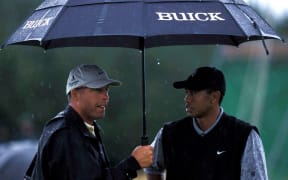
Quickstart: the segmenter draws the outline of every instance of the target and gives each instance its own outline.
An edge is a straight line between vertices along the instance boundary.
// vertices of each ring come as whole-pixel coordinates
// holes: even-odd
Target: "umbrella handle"
[[[149,144],[149,138],[146,136],[142,136],[141,139],[141,145],[144,146]]]
[[[141,55],[142,67],[142,103],[143,113],[142,111],[143,119],[143,134],[141,138],[141,144],[142,146],[150,144],[148,138],[146,134],[146,66],[145,61],[146,55],[144,43],[144,39],[143,38],[141,43],[142,47]]]

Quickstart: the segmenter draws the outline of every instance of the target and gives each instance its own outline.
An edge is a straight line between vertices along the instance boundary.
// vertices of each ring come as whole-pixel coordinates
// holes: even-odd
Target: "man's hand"
[[[149,145],[145,145],[147,146],[137,146],[133,151],[131,155],[134,157],[142,168],[148,167],[152,165],[153,159],[153,147]]]

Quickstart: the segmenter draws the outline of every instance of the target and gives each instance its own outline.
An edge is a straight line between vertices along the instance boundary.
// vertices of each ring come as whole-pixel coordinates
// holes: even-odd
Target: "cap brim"
[[[91,88],[101,88],[107,86],[107,85],[112,86],[121,86],[121,82],[116,80],[110,79],[108,80],[99,81],[95,82],[92,82],[88,84],[84,85],[85,86]]]
[[[114,86],[121,86],[122,83],[121,82],[116,80],[112,80],[111,83],[107,84],[109,85]]]
[[[174,88],[179,89],[187,88],[187,82],[185,81],[176,81],[178,82],[174,82],[173,85]]]

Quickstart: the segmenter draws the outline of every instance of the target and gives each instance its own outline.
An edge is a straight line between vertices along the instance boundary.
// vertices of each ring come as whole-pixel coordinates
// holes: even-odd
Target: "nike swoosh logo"
[[[226,152],[225,150],[223,151],[219,151],[215,152],[218,154],[216,155],[220,155]]]

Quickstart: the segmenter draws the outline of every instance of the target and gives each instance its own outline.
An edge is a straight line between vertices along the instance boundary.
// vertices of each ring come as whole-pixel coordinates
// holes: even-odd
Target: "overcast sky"
[[[268,15],[272,15],[278,18],[280,18],[284,15],[288,16],[288,0],[243,0],[253,7],[257,6],[256,5],[264,9],[268,14]]]

